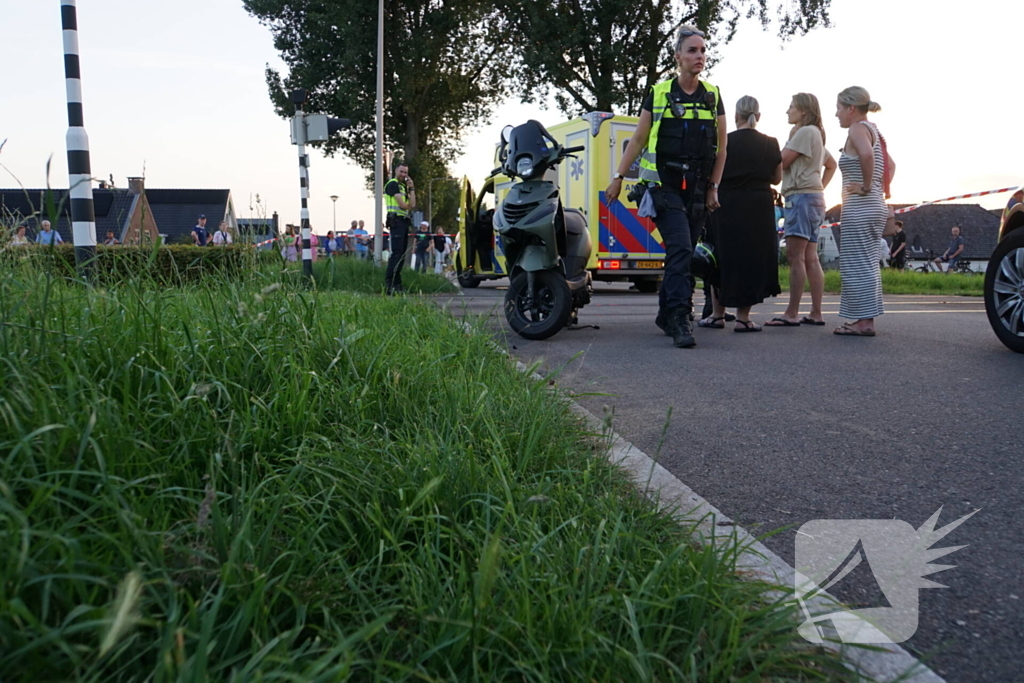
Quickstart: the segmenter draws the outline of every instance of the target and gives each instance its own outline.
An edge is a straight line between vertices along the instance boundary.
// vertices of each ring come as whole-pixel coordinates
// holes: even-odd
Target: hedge
[[[100,245],[96,249],[96,255],[91,268],[97,284],[112,284],[136,278],[141,274],[160,285],[172,286],[199,281],[212,275],[231,278],[270,265],[281,263],[280,255],[274,250],[256,250],[250,245],[234,245],[222,247],[199,247],[192,245],[171,245],[158,247],[120,246],[109,247]],[[0,260],[6,264],[23,263],[48,270],[57,277],[76,278],[74,246],[65,243],[57,246],[38,246],[11,248],[4,251]]]

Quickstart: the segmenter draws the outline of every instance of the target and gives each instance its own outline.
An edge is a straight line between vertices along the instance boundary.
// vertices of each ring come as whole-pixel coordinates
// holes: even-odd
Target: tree
[[[409,164],[411,173],[425,190],[428,178],[448,176],[447,166],[456,156],[459,137],[467,127],[486,121],[491,108],[505,95],[504,42],[495,40],[486,28],[499,20],[488,0],[385,0],[384,119],[385,148],[398,151],[395,158]],[[274,42],[289,70],[285,76],[268,66],[266,74],[271,99],[280,115],[290,117],[295,111],[288,101],[288,92],[301,86],[309,91],[307,110],[352,119],[352,127],[324,145],[328,156],[340,151],[372,173],[375,159],[377,3],[366,0],[244,0],[245,9],[271,30]]]
[[[517,90],[525,101],[535,101],[552,94],[559,109],[569,117],[593,110],[638,114],[644,95],[651,86],[664,79],[673,66],[672,54],[668,46],[676,29],[684,23],[695,24],[707,33],[710,44],[724,44],[733,38],[738,20],[744,16],[757,17],[763,26],[770,25],[769,0],[549,0],[498,0],[511,25],[508,34],[515,43],[514,53],[521,63]],[[784,40],[828,23],[829,0],[800,0],[797,12],[787,9],[789,3],[777,10],[780,35]]]

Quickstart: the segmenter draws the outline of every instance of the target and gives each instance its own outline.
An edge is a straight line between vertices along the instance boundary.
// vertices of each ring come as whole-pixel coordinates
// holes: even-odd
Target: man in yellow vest
[[[692,332],[692,298],[695,282],[689,265],[708,212],[718,208],[718,186],[723,174],[726,156],[726,119],[720,89],[698,78],[706,63],[705,33],[692,26],[684,25],[677,32],[674,49],[678,76],[654,86],[645,100],[637,127],[620,161],[618,170],[606,191],[608,203],[616,201],[625,175],[641,154],[639,180],[647,192],[641,203],[641,215],[652,215],[663,240],[666,252],[664,277],[659,296],[659,312],[656,321],[677,347],[692,347],[696,344]]]
[[[401,273],[406,256],[408,237],[411,224],[411,214],[416,206],[416,192],[413,181],[408,174],[408,166],[402,162],[395,167],[396,175],[385,185],[384,196],[387,214],[386,224],[390,231],[390,254],[385,275],[386,294],[390,295],[405,291],[401,283]]]

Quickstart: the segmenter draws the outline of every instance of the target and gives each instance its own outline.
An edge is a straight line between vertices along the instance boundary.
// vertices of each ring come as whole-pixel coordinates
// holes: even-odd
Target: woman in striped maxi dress
[[[880,111],[880,105],[870,100],[867,90],[851,86],[838,95],[836,115],[842,127],[850,131],[838,163],[843,179],[840,258],[841,286],[840,316],[851,321],[834,330],[835,334],[845,336],[875,336],[874,320],[884,312],[878,254],[878,245],[887,217],[887,209],[883,195],[884,156],[877,127],[866,119],[868,112]]]

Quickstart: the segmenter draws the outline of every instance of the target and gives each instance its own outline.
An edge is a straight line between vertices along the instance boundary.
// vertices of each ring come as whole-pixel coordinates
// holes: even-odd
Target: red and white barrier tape
[[[1024,186],[1012,186],[1014,187],[1003,188],[973,193],[963,194],[924,202],[911,206],[895,210],[893,214],[903,214],[925,206],[932,205],[937,203],[956,200],[1010,192],[1020,189],[1024,189]],[[823,228],[832,228],[840,225],[840,222],[833,223],[820,226]]]
[[[936,203],[955,200],[1016,191],[1019,187],[1016,186],[1012,187],[998,189],[953,196],[925,202],[912,206],[896,210],[894,213],[899,214],[908,212],[924,206],[931,205]]]
[[[410,233],[409,237],[433,237],[442,236],[435,233]],[[253,244],[257,248],[272,243],[277,239],[272,237],[272,239]],[[451,234],[443,234],[444,237],[455,238],[459,235],[456,233]],[[363,237],[373,238],[373,235],[368,235]],[[356,235],[351,237],[357,237]]]

